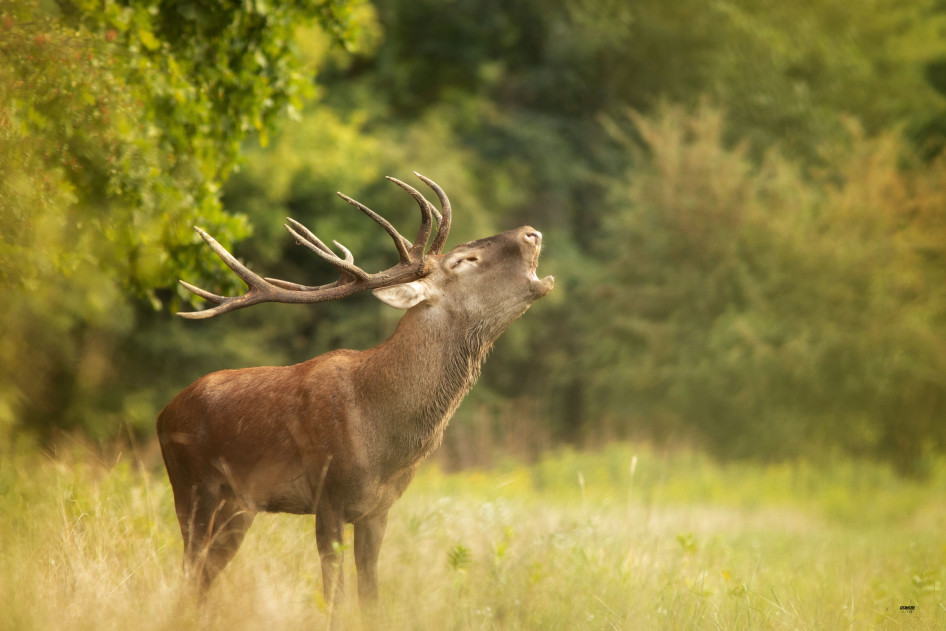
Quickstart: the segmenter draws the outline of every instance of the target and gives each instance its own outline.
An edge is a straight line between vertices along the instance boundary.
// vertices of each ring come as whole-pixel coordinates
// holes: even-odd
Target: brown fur
[[[389,509],[405,490],[421,461],[439,445],[448,421],[479,375],[480,367],[494,342],[534,301],[552,290],[553,278],[538,279],[533,275],[542,237],[529,226],[456,247],[447,254],[434,256],[427,277],[396,289],[375,291],[383,301],[403,303],[408,290],[421,293],[424,299],[408,309],[391,338],[366,351],[337,350],[293,366],[253,368],[212,373],[196,381],[170,402],[158,416],[157,428],[184,541],[186,566],[203,593],[237,550],[257,511],[314,514],[327,603],[341,592],[339,547],[345,522],[355,524],[354,550],[361,599],[371,601],[377,597],[377,560]]]

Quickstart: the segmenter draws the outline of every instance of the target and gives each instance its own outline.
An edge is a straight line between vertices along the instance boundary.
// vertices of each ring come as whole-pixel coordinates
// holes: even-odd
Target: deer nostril
[[[539,245],[541,242],[542,236],[540,232],[536,231],[530,231],[525,234],[524,237],[526,240],[531,242],[535,245]]]

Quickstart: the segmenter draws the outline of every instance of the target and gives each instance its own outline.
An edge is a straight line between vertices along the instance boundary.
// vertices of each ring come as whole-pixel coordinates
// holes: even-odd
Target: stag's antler
[[[336,241],[332,241],[344,257],[339,256],[303,225],[289,217],[286,227],[298,242],[339,270],[339,280],[320,286],[308,286],[277,279],[259,277],[234,257],[211,236],[199,227],[194,229],[214,251],[249,287],[249,291],[237,297],[219,296],[183,281],[182,285],[192,293],[216,304],[213,308],[195,312],[178,312],[180,316],[191,319],[209,318],[227,312],[264,302],[295,303],[312,303],[333,300],[363,291],[416,280],[427,274],[426,265],[428,255],[441,253],[450,229],[451,219],[451,206],[445,193],[435,182],[416,172],[414,173],[437,194],[442,206],[442,214],[419,192],[411,186],[392,177],[387,178],[410,194],[418,202],[422,217],[421,225],[413,244],[404,237],[385,219],[361,203],[339,192],[344,200],[358,208],[376,222],[391,236],[399,255],[399,262],[389,269],[373,274],[366,272],[355,264],[351,252]],[[429,251],[424,252],[431,233],[434,217],[439,225]]]

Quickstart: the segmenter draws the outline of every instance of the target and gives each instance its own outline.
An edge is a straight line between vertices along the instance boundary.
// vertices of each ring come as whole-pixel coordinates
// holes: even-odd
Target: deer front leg
[[[341,602],[343,591],[343,559],[342,548],[344,528],[344,522],[341,511],[322,503],[319,507],[316,514],[316,532],[317,546],[320,557],[323,581],[323,591],[326,604],[330,612],[335,612],[336,604]]]
[[[378,597],[377,578],[377,570],[379,553],[386,526],[387,512],[365,518],[354,524],[354,548],[358,582],[359,601],[363,607],[376,602]]]

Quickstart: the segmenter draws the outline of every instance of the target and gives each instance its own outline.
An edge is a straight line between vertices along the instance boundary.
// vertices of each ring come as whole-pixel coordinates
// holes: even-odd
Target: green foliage
[[[300,112],[304,98],[312,89],[295,43],[296,28],[312,23],[316,17],[341,42],[350,36],[350,2],[331,0],[311,2],[192,2],[188,0],[146,0],[124,3],[79,0],[64,3],[63,12],[69,22],[79,23],[130,51],[122,72],[144,93],[148,117],[155,121],[167,154],[192,161],[206,181],[218,183],[231,171],[240,154],[241,142],[253,131],[265,147],[269,132],[284,109]]]
[[[705,107],[692,114],[671,107],[652,120],[631,114],[640,141],[626,140],[638,157],[623,196],[627,211],[612,218],[604,248],[615,252],[602,283],[589,289],[590,302],[599,306],[589,324],[612,343],[593,346],[586,365],[614,365],[615,371],[598,375],[603,399],[619,410],[631,403],[639,415],[663,418],[666,431],[693,432],[720,454],[784,456],[836,445],[861,453],[887,453],[904,467],[921,469],[926,450],[943,448],[946,438],[937,419],[946,405],[946,364],[942,267],[934,262],[946,260],[942,200],[943,164],[916,165],[906,173],[899,166],[904,146],[894,134],[869,139],[852,126],[846,144],[829,158],[830,168],[810,179],[773,150],[758,167],[746,157],[745,148],[725,145],[721,113]]]
[[[792,157],[817,158],[819,146],[843,132],[838,113],[854,114],[873,132],[888,128],[894,122],[917,128],[944,111],[944,101],[929,78],[946,52],[940,33],[945,16],[936,0],[876,0],[857,6],[832,0],[801,4],[751,0],[675,3],[647,0],[629,3],[606,0],[566,1],[484,2],[450,5],[432,1],[385,0],[377,3],[388,35],[379,50],[372,79],[387,94],[398,115],[411,116],[436,102],[456,100],[458,93],[483,95],[500,104],[507,116],[552,117],[547,130],[564,137],[576,133],[577,153],[588,154],[599,135],[582,123],[602,112],[612,113],[624,106],[647,111],[662,99],[694,107],[707,94],[733,112],[730,131],[740,138],[750,138],[756,151],[778,141]]]
[[[177,293],[168,290],[184,275],[198,283],[222,282],[226,290],[235,291],[239,282],[221,274],[224,265],[199,251],[191,225],[201,224],[225,244],[250,233],[244,218],[224,212],[219,200],[220,185],[239,157],[241,144],[250,132],[263,139],[286,108],[301,109],[308,79],[293,44],[296,26],[318,20],[337,38],[350,37],[348,2],[255,4],[245,7],[202,3],[112,2],[64,2],[52,13],[27,0],[16,0],[0,5],[0,170],[0,279],[0,326],[11,334],[0,355],[0,435],[5,437],[10,427],[22,424],[47,435],[53,428],[79,428],[96,433],[114,433],[123,415],[138,422],[144,406],[151,417],[156,409],[140,391],[112,389],[121,378],[112,359],[135,332],[136,316],[143,305],[181,304]]]

